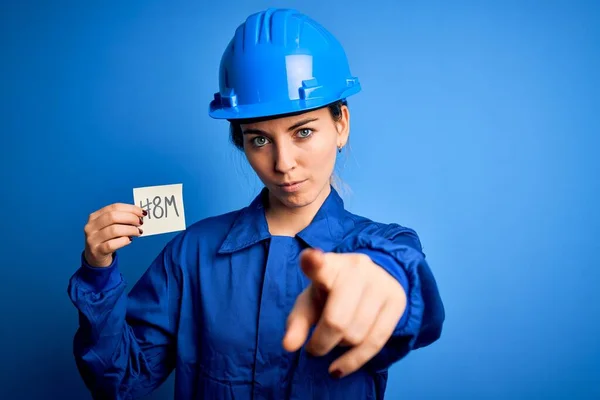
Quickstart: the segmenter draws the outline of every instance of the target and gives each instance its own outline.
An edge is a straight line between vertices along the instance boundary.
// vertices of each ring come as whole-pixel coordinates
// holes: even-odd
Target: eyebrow
[[[318,118],[309,118],[299,121],[290,127],[289,126],[288,131],[291,131],[296,129],[304,125],[318,120]]]
[[[294,130],[304,125],[318,120],[318,118],[306,118],[308,119],[301,120],[297,122],[288,128],[287,130],[290,131]],[[259,129],[256,129],[250,128],[243,131],[243,135],[250,134],[266,135],[266,132]]]

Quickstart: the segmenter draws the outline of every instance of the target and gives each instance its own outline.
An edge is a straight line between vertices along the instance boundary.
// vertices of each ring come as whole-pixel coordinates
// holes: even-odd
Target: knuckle
[[[111,211],[111,212],[107,214],[106,219],[108,224],[114,224],[116,221],[116,211]]]
[[[327,326],[330,330],[332,330],[337,333],[342,333],[346,330],[347,326],[347,323],[341,318],[336,315],[329,314],[325,316],[324,321]]]
[[[108,229],[108,231],[110,235],[111,239],[117,237],[119,233],[118,230],[119,232],[118,226],[114,225],[110,225]]]
[[[357,329],[351,329],[353,330],[349,330],[346,334],[345,339],[350,345],[355,346],[359,345],[363,340],[363,336],[362,332]]]

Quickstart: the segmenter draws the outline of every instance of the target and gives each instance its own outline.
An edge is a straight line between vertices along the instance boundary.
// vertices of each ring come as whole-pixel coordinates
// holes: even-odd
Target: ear
[[[344,147],[348,140],[350,129],[350,114],[348,106],[343,105],[341,108],[341,117],[339,121],[335,122],[336,127],[338,134],[337,143],[337,147]]]

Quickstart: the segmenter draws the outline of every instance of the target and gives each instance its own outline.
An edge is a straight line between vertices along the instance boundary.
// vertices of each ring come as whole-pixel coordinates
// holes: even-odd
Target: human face
[[[337,148],[346,144],[349,131],[349,114],[347,106],[343,106],[341,121],[334,121],[327,107],[301,114],[241,125],[244,138],[244,150],[250,164],[269,191],[271,199],[288,208],[304,207],[318,200],[324,201],[330,190],[330,180],[335,164]]]

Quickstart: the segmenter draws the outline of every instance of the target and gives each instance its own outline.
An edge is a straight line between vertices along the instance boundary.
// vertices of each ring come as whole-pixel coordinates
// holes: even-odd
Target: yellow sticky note
[[[146,236],[184,230],[186,229],[182,191],[182,184],[165,185],[133,188],[134,203],[149,213],[143,219],[143,224],[141,227],[143,231],[142,236]]]

